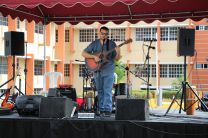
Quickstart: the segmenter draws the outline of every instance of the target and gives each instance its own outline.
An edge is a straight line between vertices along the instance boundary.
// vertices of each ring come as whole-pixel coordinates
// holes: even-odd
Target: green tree
[[[172,88],[176,89],[180,89],[181,88],[184,77],[185,76],[180,76],[180,77],[175,79],[174,81],[173,79],[172,85],[171,83]]]
[[[120,61],[116,61],[115,64],[116,65],[114,73],[115,72],[117,74],[118,78],[117,77],[118,81],[117,79],[118,83],[124,79],[125,73],[125,65]]]

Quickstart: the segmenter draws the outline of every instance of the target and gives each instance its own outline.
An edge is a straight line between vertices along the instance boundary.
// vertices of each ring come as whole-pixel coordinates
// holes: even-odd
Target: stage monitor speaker
[[[11,31],[9,32],[5,32],[4,34],[5,42],[4,40],[5,48],[5,56],[12,55],[24,56],[25,55],[24,40],[24,32],[21,32]]]
[[[76,88],[58,88],[58,89],[60,96],[64,96],[71,99],[76,102],[77,95],[76,94]]]
[[[42,98],[40,106],[40,112],[39,117],[44,118],[59,118],[68,117],[72,117],[76,108],[75,104],[71,99],[63,97],[48,97],[46,98]]]
[[[44,97],[40,95],[21,95],[23,96],[18,96],[16,99],[15,104],[19,115],[22,116],[38,116],[39,114],[39,108],[41,101],[41,99]]]
[[[180,30],[179,28],[178,34],[177,49],[177,55],[180,56],[194,56],[195,46],[195,29],[189,29],[181,28]]]
[[[147,120],[149,117],[149,113],[147,101],[143,99],[117,99],[116,106],[116,117],[115,115],[116,120]]]

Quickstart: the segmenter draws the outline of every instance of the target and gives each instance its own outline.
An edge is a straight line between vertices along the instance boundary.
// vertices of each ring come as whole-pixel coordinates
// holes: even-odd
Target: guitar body
[[[97,71],[104,65],[110,61],[107,59],[109,53],[105,51],[101,54],[102,53],[95,54],[93,54],[97,56],[101,58],[99,59],[103,59],[101,61],[97,62],[93,59],[95,58],[86,58],[85,61],[86,64],[88,69],[91,71]]]
[[[100,69],[101,65],[102,64],[97,63],[94,59],[95,58],[86,58],[85,61],[86,64],[88,69],[91,71],[96,71]]]
[[[15,103],[13,101],[9,102],[8,101],[10,94],[10,89],[6,89],[8,90],[6,91],[4,100],[2,102],[1,107],[8,109],[13,109],[15,107]],[[16,97],[15,95],[12,99],[14,100]]]

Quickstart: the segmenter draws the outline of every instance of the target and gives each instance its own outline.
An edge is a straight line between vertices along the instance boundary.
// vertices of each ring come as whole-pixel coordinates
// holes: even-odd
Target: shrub
[[[135,98],[147,99],[145,98],[147,98],[147,90],[133,90],[131,95]],[[178,91],[174,90],[163,90],[163,96],[162,94],[163,99],[171,99],[175,96]],[[152,98],[156,98],[156,90],[150,90],[149,93],[149,97]],[[180,92],[177,97],[177,98],[181,98],[182,92]]]

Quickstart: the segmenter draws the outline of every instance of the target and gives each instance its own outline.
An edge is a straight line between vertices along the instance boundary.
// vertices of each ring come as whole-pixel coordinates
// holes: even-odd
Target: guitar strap
[[[107,39],[107,52],[109,49],[109,39]]]

